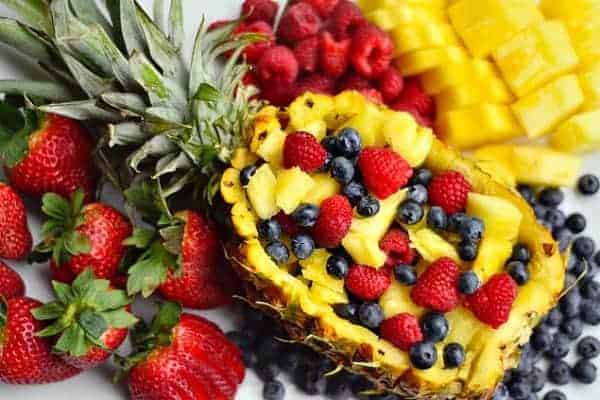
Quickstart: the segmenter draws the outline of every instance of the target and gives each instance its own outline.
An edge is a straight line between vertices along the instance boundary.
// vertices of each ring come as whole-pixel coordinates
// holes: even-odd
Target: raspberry
[[[245,48],[244,53],[246,59],[249,63],[254,64],[258,62],[265,51],[269,48],[275,45],[275,39],[274,34],[270,25],[263,21],[256,21],[250,24],[242,23],[234,30],[234,35],[238,35],[246,33],[257,33],[265,36],[265,40],[250,45]]]
[[[451,258],[444,257],[437,260],[428,267],[419,277],[415,286],[411,291],[411,298],[415,304],[425,308],[444,313],[448,312],[455,308],[459,302],[459,294],[458,283],[460,276],[460,270],[457,264]]]
[[[293,43],[317,34],[321,28],[322,22],[320,17],[310,4],[304,3],[295,3],[286,10],[281,19],[278,32],[279,39],[289,43]]]
[[[465,210],[469,192],[473,189],[470,184],[463,175],[455,171],[445,171],[434,176],[429,185],[429,200],[431,205],[443,208],[446,213],[451,214]]]
[[[300,233],[301,231],[300,227],[296,223],[290,215],[286,215],[282,210],[274,218],[281,226],[283,231],[289,236],[294,236]]]
[[[378,270],[368,266],[358,265],[354,265],[347,274],[345,285],[347,290],[359,299],[366,301],[371,301],[376,300],[387,290],[391,283],[390,274],[384,270]]]
[[[302,2],[310,4],[321,17],[325,19],[330,17],[337,4],[339,0],[302,0]]]
[[[432,119],[435,114],[435,104],[433,100],[430,96],[426,95],[417,79],[416,78],[406,79],[404,88],[397,99],[396,102],[397,107],[402,107],[402,111],[408,108],[414,108],[421,116]]]
[[[380,333],[382,338],[392,343],[400,349],[408,352],[413,345],[423,340],[423,336],[418,319],[413,315],[406,313],[401,313],[384,321],[380,327]]]
[[[359,157],[358,165],[363,176],[363,180],[367,189],[380,199],[384,199],[395,193],[402,187],[406,185],[412,176],[413,172],[409,164],[399,155],[390,149],[371,147],[367,147],[361,153]]]
[[[468,297],[465,302],[466,307],[469,308],[478,319],[496,329],[508,321],[513,304],[517,296],[517,284],[510,275],[506,273],[502,273],[494,276],[474,294]]]
[[[275,1],[271,0],[245,0],[242,6],[242,15],[246,16],[246,21],[249,22],[262,21],[267,23],[273,26],[275,19],[278,9],[278,5]]]
[[[307,92],[317,93],[324,94],[333,95],[335,90],[335,82],[333,79],[323,75],[317,74],[312,74],[307,76],[298,82],[295,93],[294,97],[296,98]]]
[[[385,102],[390,103],[396,99],[401,93],[403,89],[404,85],[404,80],[401,74],[394,68],[390,67],[382,73],[378,80],[378,88],[382,95]]]
[[[207,29],[208,31],[212,31],[214,30],[222,27],[233,22],[232,20],[219,20],[212,22]]]
[[[351,38],[358,29],[368,23],[358,6],[349,0],[340,0],[332,12],[331,17],[332,31],[337,39],[340,40]]]
[[[376,104],[384,104],[383,96],[382,95],[377,89],[373,88],[364,88],[366,89],[362,89],[358,90],[362,95],[370,101]]]
[[[271,87],[281,85],[286,86],[296,81],[299,72],[297,60],[291,50],[284,46],[273,46],[264,51],[257,65],[257,72],[262,84]]]
[[[275,106],[281,107],[289,105],[294,98],[294,95],[296,91],[296,87],[295,83],[290,85],[280,84],[267,84],[261,86],[260,97]]]
[[[324,248],[334,248],[339,246],[351,227],[353,212],[352,207],[347,198],[341,195],[335,195],[323,201],[320,207],[320,212],[316,224],[313,229],[313,234],[318,245]]]
[[[242,84],[246,86],[258,86],[258,79],[256,75],[253,71],[248,71],[244,76],[242,80]]]
[[[285,168],[299,167],[304,171],[309,173],[314,172],[323,166],[326,160],[327,152],[320,144],[312,134],[304,132],[295,132],[287,136],[284,145],[284,164]]]
[[[303,72],[313,73],[317,70],[319,63],[319,37],[315,35],[300,41],[293,47],[293,51],[298,62],[300,71]]]
[[[407,233],[400,229],[391,229],[380,242],[379,245],[381,249],[387,256],[387,260],[384,266],[393,267],[399,264],[410,264],[414,261],[415,255],[414,251],[410,246],[410,241]]]
[[[433,126],[433,122],[431,119],[420,114],[414,105],[410,105],[400,102],[396,102],[391,105],[391,108],[397,111],[400,111],[410,113],[420,126],[431,127]]]
[[[350,47],[353,42],[349,39],[338,41],[335,40],[331,33],[327,32],[323,32],[320,36],[320,50],[321,54],[320,63],[321,70],[327,75],[333,78],[337,78],[344,74],[348,68]]]
[[[340,91],[351,90],[355,90],[360,91],[364,89],[373,89],[368,79],[364,78],[363,76],[359,75],[354,72],[349,72],[344,76],[340,79],[339,86],[338,85]]]
[[[362,75],[368,78],[376,78],[390,67],[394,52],[394,46],[390,37],[384,32],[372,25],[366,25],[358,29],[352,40],[351,62],[355,70]]]

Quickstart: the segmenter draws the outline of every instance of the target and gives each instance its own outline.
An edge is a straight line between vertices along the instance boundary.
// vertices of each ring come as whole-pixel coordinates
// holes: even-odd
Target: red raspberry
[[[256,75],[253,71],[248,71],[244,76],[242,80],[242,84],[246,86],[258,86],[258,79]]]
[[[345,286],[348,291],[358,298],[365,301],[372,301],[376,300],[387,290],[391,283],[390,274],[384,270],[378,270],[369,266],[355,265],[350,269],[346,278]]]
[[[402,350],[406,352],[415,344],[423,340],[423,336],[418,319],[413,315],[406,313],[401,313],[384,321],[380,327],[380,333],[382,338],[390,342]]]
[[[242,6],[242,15],[246,17],[246,21],[249,22],[262,21],[268,23],[269,25],[273,25],[278,9],[278,5],[275,1],[271,0],[245,0]]]
[[[358,90],[363,96],[373,103],[381,105],[384,104],[383,96],[382,95],[377,89],[373,88],[364,88],[366,89],[362,89]]]
[[[208,31],[212,31],[214,30],[222,27],[233,22],[232,20],[218,20],[213,22],[207,27]]]
[[[348,199],[341,195],[335,195],[322,202],[318,219],[313,229],[313,234],[318,245],[325,248],[334,248],[339,246],[349,230],[352,222],[353,211],[350,203]]]
[[[284,46],[273,46],[264,51],[257,65],[257,69],[258,75],[263,85],[271,87],[280,85],[285,86],[295,82],[299,74],[297,61],[292,51]]]
[[[349,0],[340,0],[334,9],[331,16],[332,31],[337,39],[340,40],[351,38],[358,29],[368,23],[358,6]]]
[[[333,78],[338,78],[345,73],[348,68],[350,47],[352,42],[348,39],[337,42],[331,33],[327,32],[322,32],[320,36],[320,66],[322,71],[327,75]]]
[[[340,91],[351,90],[355,90],[360,91],[364,89],[373,89],[368,79],[364,78],[363,76],[359,75],[354,72],[350,72],[341,78],[338,86]]]
[[[433,99],[424,92],[419,81],[414,78],[412,78],[405,81],[404,89],[402,91],[396,101],[396,107],[402,107],[403,109],[412,108],[416,109],[421,116],[432,119],[435,114],[435,104]]]
[[[431,264],[419,277],[416,284],[411,291],[411,298],[416,305],[443,313],[449,312],[459,304],[459,294],[458,283],[460,276],[460,270],[457,264],[451,259],[447,257],[443,257]]]
[[[352,65],[357,72],[368,78],[376,78],[390,67],[394,52],[394,46],[390,37],[384,32],[372,25],[365,25],[358,30],[354,36],[352,41],[351,58]]]
[[[280,224],[283,231],[285,233],[289,236],[294,236],[300,233],[301,231],[300,227],[296,223],[290,215],[286,215],[282,210],[273,218]]]
[[[358,165],[362,174],[364,183],[367,189],[380,199],[384,199],[395,193],[402,187],[406,185],[412,176],[413,171],[408,163],[399,155],[390,149],[371,147],[367,147],[361,153],[359,157]]]
[[[326,76],[315,73],[307,76],[299,81],[296,90],[294,98],[296,98],[307,92],[317,93],[322,94],[333,95],[335,91],[335,82],[333,79]]]
[[[469,192],[472,190],[472,186],[464,177],[461,173],[454,171],[444,171],[434,176],[429,186],[429,200],[432,205],[442,207],[446,213],[453,214],[465,210]]]
[[[317,12],[321,17],[325,19],[330,17],[339,0],[301,0],[302,2],[310,4]]]
[[[275,39],[274,34],[270,25],[263,21],[257,21],[247,24],[242,22],[233,33],[236,35],[247,33],[257,33],[265,36],[265,40],[247,46],[244,52],[245,58],[249,63],[254,64],[258,62],[265,51],[269,48],[275,45]]]
[[[400,102],[396,102],[391,105],[391,108],[397,111],[400,111],[410,113],[420,126],[431,127],[433,126],[433,122],[430,118],[422,116],[418,111],[414,105],[408,105],[404,103]]]
[[[290,43],[294,43],[300,40],[310,37],[318,33],[321,27],[322,23],[321,19],[315,10],[310,4],[304,3],[295,3],[286,10],[281,19],[278,31],[278,35],[281,40]]]
[[[510,275],[506,273],[502,273],[494,276],[474,294],[468,297],[465,302],[466,307],[470,309],[477,318],[484,323],[489,325],[495,329],[497,329],[508,321],[513,304],[517,296],[517,284]]]
[[[386,103],[390,103],[396,99],[401,93],[403,89],[404,85],[404,80],[401,74],[394,68],[390,67],[382,73],[378,80],[378,87],[383,96],[383,98]]]
[[[284,155],[284,164],[285,168],[299,167],[304,171],[309,173],[314,172],[323,166],[326,160],[327,152],[320,144],[312,134],[304,132],[295,132],[288,135],[286,138],[283,151]]]
[[[298,61],[299,67],[302,72],[307,72],[311,73],[316,71],[318,67],[320,54],[319,49],[319,45],[320,41],[318,36],[315,35],[300,41],[294,46],[293,51]]]
[[[266,84],[261,86],[260,97],[261,98],[268,101],[271,104],[275,106],[282,107],[289,105],[294,98],[294,94],[296,93],[296,84],[294,83],[289,85],[283,84]]]
[[[387,256],[387,260],[384,266],[393,267],[399,264],[412,264],[415,257],[415,252],[410,246],[410,242],[408,234],[404,231],[400,229],[392,229],[386,233],[386,234],[379,244],[380,248]]]

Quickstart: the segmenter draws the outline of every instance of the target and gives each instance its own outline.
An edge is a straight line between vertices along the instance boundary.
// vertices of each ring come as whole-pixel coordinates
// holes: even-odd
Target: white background
[[[85,399],[104,400],[119,400],[128,398],[124,385],[111,385],[111,378],[114,371],[109,364],[101,368],[88,372],[65,382],[42,386],[14,386],[4,385],[0,386],[0,400],[81,400]],[[226,18],[231,18],[238,15],[242,0],[184,0],[187,39],[188,47],[201,15],[206,14],[209,21]],[[584,198],[568,191],[565,211],[583,210],[588,220],[588,234],[600,243],[600,195],[590,198]],[[13,263],[27,283],[27,295],[43,300],[50,300],[48,269],[41,265],[30,266]],[[22,63],[13,51],[0,46],[0,79],[36,76],[36,70],[28,63]],[[590,386],[572,384],[562,390],[566,391],[571,400],[597,400],[600,396],[600,382]],[[262,384],[252,372],[248,372],[247,377],[238,394],[237,398],[241,400],[262,400]],[[230,310],[217,310],[201,314],[218,323],[226,331],[231,329],[234,316]],[[600,154],[585,158],[584,172],[600,173]],[[288,400],[298,400],[310,397],[299,393],[290,383],[286,388]],[[29,224],[32,231],[37,237],[40,224],[39,214],[30,214]],[[586,330],[586,334],[600,335],[600,328]],[[11,14],[0,5],[0,16],[6,16]],[[152,4],[152,0],[140,0],[147,7]],[[321,397],[312,396],[313,400]]]

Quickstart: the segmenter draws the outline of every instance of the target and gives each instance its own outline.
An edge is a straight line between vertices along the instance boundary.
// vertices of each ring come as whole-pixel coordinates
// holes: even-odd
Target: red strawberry
[[[353,213],[352,206],[347,198],[341,195],[335,195],[321,202],[320,213],[316,223],[313,229],[313,233],[318,246],[326,248],[334,248],[339,246],[349,230],[352,223],[352,219]]]
[[[368,24],[368,23],[359,7],[351,1],[347,0],[339,0],[331,15],[331,19],[332,31],[337,39],[340,40],[351,38],[359,28]]]
[[[242,15],[246,16],[246,21],[249,22],[261,21],[270,24],[268,25],[273,25],[278,10],[278,6],[277,2],[270,0],[245,0],[242,6]]]
[[[44,328],[44,324],[33,317],[31,310],[43,305],[39,301],[23,297],[6,300],[0,299],[0,336],[2,340],[0,344],[0,382],[8,384],[43,384],[61,381],[78,374],[79,370],[63,362],[59,356],[52,354],[52,346],[48,339],[39,337],[35,334]]]
[[[132,400],[157,400],[168,399],[195,400],[233,400],[239,385],[243,380],[245,373],[240,351],[229,341],[218,327],[201,317],[181,313],[181,308],[173,303],[164,303],[150,328],[139,332],[134,353],[129,359],[118,359],[124,371],[129,373],[128,384]],[[164,341],[156,343],[157,337],[162,337]]]
[[[291,5],[284,13],[281,19],[277,33],[279,38],[285,42],[289,43],[293,43],[317,34],[321,28],[322,23],[321,19],[313,7],[309,4],[302,2]]]
[[[319,36],[315,35],[297,42],[293,48],[294,54],[298,62],[300,71],[303,72],[313,73],[318,69],[320,54],[319,42],[320,44]]]
[[[264,85],[273,86],[281,85],[284,86],[289,85],[297,80],[299,70],[298,63],[292,51],[284,46],[273,46],[264,51],[257,65],[257,72],[264,89]]]
[[[350,47],[352,43],[350,39],[345,39],[340,41],[336,41],[331,33],[325,31],[320,34],[320,64],[321,70],[328,76],[334,78],[338,78],[345,73],[348,68]]]
[[[26,257],[31,250],[32,242],[32,237],[28,227],[26,210],[21,198],[11,187],[0,182],[0,231],[3,235],[3,239],[0,243],[0,257],[7,259],[22,259]]]
[[[360,91],[364,89],[373,89],[373,88],[369,80],[362,76],[354,72],[350,72],[340,79],[339,86],[340,91],[349,90],[355,90]]]
[[[283,231],[289,236],[294,236],[301,232],[301,230],[291,216],[287,215],[282,211],[281,211],[274,217],[281,226]]]
[[[7,176],[12,186],[19,191],[37,197],[49,192],[54,192],[64,196],[68,196],[78,189],[84,189],[86,201],[90,201],[94,196],[96,174],[93,167],[92,160],[93,143],[89,135],[79,122],[56,115],[38,113],[32,110],[23,110],[21,114],[26,122],[22,124],[29,129],[23,141],[23,132],[8,135],[0,141],[0,161],[5,165]]]
[[[413,173],[413,171],[408,163],[399,155],[390,149],[371,147],[367,147],[360,154],[358,163],[366,188],[380,199],[384,199],[395,193],[401,188],[407,184]]]
[[[25,290],[24,282],[18,273],[4,263],[0,261],[0,298],[3,298],[7,300],[18,297],[24,296]]]
[[[416,284],[411,291],[411,298],[415,304],[425,308],[444,313],[448,312],[455,308],[459,302],[459,295],[458,283],[460,275],[460,270],[456,262],[449,258],[444,257],[437,260],[428,267],[419,277]]]
[[[267,49],[275,45],[275,38],[271,26],[267,23],[259,20],[249,23],[240,23],[233,33],[237,35],[249,33],[257,33],[265,36],[265,39],[259,42],[250,45],[245,48],[244,53],[247,62],[254,64],[258,62],[265,51]]]
[[[304,171],[309,173],[314,172],[323,166],[326,160],[327,152],[316,139],[312,134],[305,132],[295,132],[286,136],[284,147],[284,164],[285,168],[299,167]]]
[[[381,324],[380,329],[381,337],[386,340],[392,343],[400,349],[406,352],[408,352],[413,345],[423,340],[423,336],[418,319],[413,315],[406,313],[402,313],[396,315],[393,317],[386,320]]]
[[[386,234],[379,244],[380,248],[387,254],[387,260],[384,266],[393,267],[400,264],[410,264],[414,261],[415,255],[414,249],[410,248],[410,241],[407,233],[400,229],[392,229],[386,233]]]
[[[471,185],[464,177],[461,173],[454,171],[444,171],[434,176],[429,186],[429,200],[431,205],[443,208],[446,213],[451,214],[462,211],[466,208],[469,193],[472,189]]]
[[[87,269],[74,280],[72,287],[55,281],[53,285],[56,301],[43,305],[32,310],[33,316],[40,321],[53,321],[50,325],[37,333],[39,337],[57,338],[53,348],[54,353],[59,355],[66,363],[78,369],[85,370],[94,368],[103,363],[111,356],[111,352],[117,349],[125,340],[128,334],[128,328],[136,324],[138,320],[129,311],[130,299],[124,291],[112,289],[108,280],[95,279],[91,269]],[[102,348],[96,343],[102,343]]]
[[[323,75],[315,73],[315,74],[308,75],[298,82],[296,89],[296,93],[294,97],[298,97],[307,92],[323,94],[333,95],[335,90],[335,82],[333,79]]]
[[[517,284],[509,274],[502,273],[494,276],[474,294],[468,297],[465,302],[466,307],[470,309],[479,320],[495,329],[497,329],[508,321],[513,304],[517,296]]]
[[[404,80],[401,74],[394,68],[390,67],[382,73],[378,80],[378,88],[382,95],[385,102],[390,103],[397,99],[400,95],[403,90],[404,86]]]
[[[355,265],[350,270],[347,275],[345,285],[347,290],[359,299],[366,301],[372,301],[376,300],[387,290],[391,283],[389,271],[385,270],[378,270],[369,266]]]
[[[395,102],[395,108],[398,109],[407,110],[412,109],[417,111],[419,115],[430,120],[435,114],[435,104],[433,99],[424,92],[418,79],[414,78],[410,78],[405,81],[404,88]]]
[[[322,18],[326,18],[330,17],[332,13],[339,1],[340,0],[301,0],[302,2],[310,4],[317,12]]]
[[[357,72],[368,78],[375,78],[379,76],[390,67],[394,52],[394,46],[390,37],[384,32],[372,25],[366,25],[358,29],[352,40],[352,46],[350,58],[352,65]]]

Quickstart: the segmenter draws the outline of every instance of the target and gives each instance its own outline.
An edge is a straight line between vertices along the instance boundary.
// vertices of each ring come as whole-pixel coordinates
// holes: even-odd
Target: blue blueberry
[[[291,248],[294,255],[300,260],[304,260],[310,257],[314,251],[316,246],[314,241],[312,237],[306,234],[299,234],[292,238],[291,243]]]
[[[552,229],[562,228],[565,225],[566,221],[566,215],[561,210],[557,209],[548,209],[544,218],[547,222],[549,222]]]
[[[283,351],[278,360],[279,365],[281,369],[289,373],[293,373],[298,367],[301,363],[302,359],[302,352],[289,349],[286,349],[286,351]]]
[[[565,385],[570,382],[571,373],[569,365],[565,361],[559,360],[555,360],[550,363],[548,370],[548,377],[549,381],[557,385]]]
[[[345,257],[337,255],[333,255],[328,258],[326,265],[326,269],[328,274],[338,279],[342,279],[345,278],[349,270],[349,265],[348,261]]]
[[[448,225],[448,217],[444,210],[441,207],[435,206],[430,208],[427,217],[427,223],[430,228],[438,230],[446,230]]]
[[[451,343],[445,346],[443,355],[444,359],[444,364],[445,368],[456,368],[460,366],[464,363],[465,359],[465,351],[462,345],[458,343]]]
[[[339,155],[337,154],[338,150],[338,141],[337,137],[333,136],[326,136],[323,140],[322,138],[321,144],[325,150],[329,153],[335,155]]]
[[[515,379],[511,380],[508,385],[508,389],[511,397],[515,400],[526,400],[532,392],[531,386],[527,379],[521,378],[520,377]]]
[[[227,338],[237,346],[241,349],[247,349],[251,348],[254,344],[254,340],[252,336],[247,332],[232,331],[227,333]]]
[[[600,303],[595,300],[586,300],[588,299],[582,301],[580,311],[580,316],[583,321],[584,322],[589,325],[595,326],[600,325]]]
[[[447,336],[449,332],[449,322],[443,314],[435,312],[430,312],[423,317],[420,322],[422,332],[425,340],[430,342],[437,343],[443,341]]]
[[[512,277],[518,285],[522,286],[526,284],[530,279],[530,274],[529,269],[527,265],[519,261],[510,261],[507,266],[507,271]]]
[[[593,258],[594,263],[599,266],[600,266],[600,251],[598,251]]]
[[[507,386],[503,383],[501,383],[497,388],[491,400],[509,400],[510,395]]]
[[[325,160],[323,164],[319,169],[318,171],[321,172],[328,172],[331,168],[332,163],[334,156],[330,153],[328,152],[327,151]]]
[[[271,381],[280,375],[281,371],[279,365],[274,362],[271,362],[271,360],[265,360],[258,363],[256,370],[258,377],[265,382]]]
[[[246,186],[248,185],[251,178],[256,172],[257,168],[255,165],[251,165],[242,169],[240,173],[240,182],[242,186]]]
[[[411,362],[414,367],[418,369],[425,370],[430,369],[437,361],[438,357],[436,348],[433,343],[429,342],[421,342],[414,345],[410,348],[409,354]]]
[[[259,361],[257,353],[252,349],[243,349],[242,352],[242,360],[244,364],[247,368],[253,368],[257,365]]]
[[[536,329],[533,333],[530,341],[531,345],[536,351],[543,352],[549,350],[553,342],[553,338],[549,331],[546,330]]]
[[[474,261],[477,257],[479,251],[479,247],[477,243],[467,240],[462,240],[459,244],[457,250],[461,260],[469,262]]]
[[[397,216],[400,222],[409,225],[414,225],[421,221],[424,215],[423,207],[419,204],[413,201],[407,200],[402,203],[398,209]]]
[[[565,225],[572,233],[577,234],[581,233],[585,230],[587,225],[587,221],[584,215],[580,213],[572,213],[566,220]]]
[[[448,219],[448,226],[447,228],[450,232],[459,233],[463,228],[466,224],[470,217],[467,215],[461,212],[450,215]]]
[[[543,390],[547,382],[546,377],[543,371],[539,367],[534,367],[529,377],[530,385],[531,383],[531,388],[534,393],[537,393]]]
[[[592,336],[588,336],[580,340],[577,346],[577,352],[580,357],[587,359],[594,359],[600,355],[600,340]]]
[[[553,235],[554,239],[558,242],[560,252],[566,251],[571,244],[573,239],[573,236],[571,232],[568,228],[561,228],[553,230]]]
[[[545,216],[548,209],[547,207],[539,204],[537,204],[533,207],[535,215],[538,220],[543,220]]]
[[[581,194],[586,195],[593,195],[597,193],[600,189],[600,181],[598,177],[594,175],[590,174],[586,174],[581,177],[578,181],[578,188]]]
[[[280,224],[274,219],[267,219],[269,220],[264,220],[258,223],[257,229],[259,234],[260,238],[266,241],[272,241],[279,240],[281,236],[282,232],[282,228]]]
[[[262,362],[269,360],[274,360],[277,358],[284,347],[283,343],[277,340],[273,336],[269,336],[261,339],[257,347],[256,351],[259,358]]]
[[[517,189],[523,198],[530,204],[536,203],[535,202],[535,192],[533,188],[531,186],[527,185],[518,185]]]
[[[544,396],[543,400],[567,400],[567,396],[562,392],[558,390],[551,390]]]
[[[358,312],[359,306],[353,303],[342,303],[333,305],[334,312],[340,317],[347,320],[352,321],[356,321],[358,316]]]
[[[428,199],[428,193],[427,189],[424,185],[420,184],[416,184],[407,188],[407,192],[406,196],[407,200],[410,200],[422,205],[427,203]]]
[[[571,340],[575,340],[579,338],[583,333],[583,323],[581,319],[577,318],[574,318],[563,321],[560,327],[561,332],[562,332]]]
[[[263,400],[283,400],[285,397],[285,388],[281,381],[276,380],[272,380],[265,383],[263,390]]]
[[[414,171],[414,173],[409,182],[410,185],[415,185],[419,184],[428,187],[428,186],[431,181],[433,177],[433,174],[431,170],[425,168],[421,168]]]
[[[584,384],[591,384],[595,382],[597,378],[597,368],[593,363],[586,359],[582,359],[575,364],[572,370],[572,374],[575,379],[580,382]]]
[[[339,134],[337,140],[337,153],[347,158],[352,158],[358,156],[360,152],[362,145],[361,138],[359,134],[355,129],[351,128],[344,128]]]
[[[529,263],[531,259],[531,254],[527,246],[526,246],[522,244],[518,244],[513,247],[512,255],[511,253],[510,261],[519,261],[525,264]]]
[[[580,285],[580,292],[583,298],[592,300],[596,300],[600,299],[600,282],[593,279],[584,279]]]
[[[551,327],[558,327],[562,322],[564,318],[563,314],[562,313],[558,307],[554,308],[549,312],[544,321],[545,324]]]
[[[585,274],[588,264],[585,260],[583,260],[576,256],[572,255],[569,259],[567,265],[567,271],[577,278]]]
[[[581,302],[581,296],[577,290],[572,290],[560,299],[559,303],[560,309],[563,314],[566,318],[571,318],[575,317],[579,314]]]
[[[585,236],[579,236],[573,243],[572,250],[575,255],[581,258],[590,258],[595,253],[596,247],[594,240],[592,238]]]
[[[412,286],[416,284],[417,280],[417,274],[415,269],[413,266],[405,264],[401,264],[394,267],[394,274],[397,281],[402,284],[408,286]]]
[[[538,199],[541,204],[547,207],[556,207],[561,204],[564,200],[564,194],[562,190],[557,188],[546,188],[540,192]]]
[[[349,400],[352,396],[351,381],[347,373],[341,372],[328,379],[326,389],[326,393],[328,397],[334,400]]]
[[[365,187],[360,182],[352,181],[346,185],[343,189],[343,193],[348,199],[352,205],[356,206],[362,198],[367,195],[367,191]]]
[[[362,325],[369,328],[374,329],[378,328],[381,324],[385,318],[383,311],[379,305],[380,304],[367,302],[362,304],[359,308],[358,313],[359,320]]]
[[[463,223],[459,224],[458,229],[459,233],[463,239],[467,240],[471,242],[476,243],[480,242],[482,238],[485,231],[485,227],[484,222],[480,219],[473,217],[468,217]]]
[[[561,359],[567,356],[570,351],[570,341],[568,337],[564,334],[560,332],[554,333],[554,335],[551,347],[544,353],[544,356],[550,359]]]
[[[291,214],[292,218],[297,224],[298,226],[306,228],[310,228],[315,225],[317,220],[320,213],[319,209],[316,205],[312,204],[302,204]]]
[[[380,204],[379,200],[374,197],[370,195],[367,195],[362,197],[359,201],[357,205],[357,210],[358,214],[364,217],[371,217],[377,214],[380,210]]]
[[[299,388],[305,393],[309,395],[315,395],[324,393],[326,388],[327,382],[324,376],[320,374],[317,370],[309,368],[310,369],[298,369],[296,373],[296,383]]]
[[[467,295],[471,295],[475,293],[479,289],[481,285],[481,280],[475,272],[471,271],[468,271],[461,274],[459,280],[458,287],[459,285],[459,291],[463,294]]]
[[[335,157],[331,163],[331,174],[334,179],[340,183],[344,185],[349,184],[353,179],[355,175],[356,171],[355,166],[353,162],[343,157]]]
[[[282,242],[274,241],[267,245],[266,250],[267,254],[276,262],[280,264],[286,263],[289,259],[290,256],[288,248]]]

